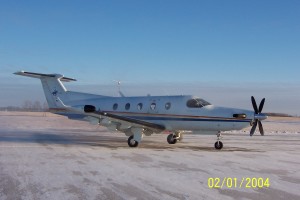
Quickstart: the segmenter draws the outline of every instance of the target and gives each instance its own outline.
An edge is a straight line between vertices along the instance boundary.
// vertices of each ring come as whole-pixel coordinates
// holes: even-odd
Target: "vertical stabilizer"
[[[57,103],[56,105],[57,97],[60,97],[63,101],[67,91],[66,89],[58,78],[52,78],[42,77],[41,80],[46,99],[48,103],[49,108],[58,108],[59,106]]]
[[[57,74],[48,74],[34,73],[30,72],[20,71],[13,74],[24,76],[35,78],[39,78],[41,81],[46,98],[47,102],[48,102],[49,108],[60,108],[61,104],[58,101],[58,97],[62,101],[68,100],[67,99],[67,91],[63,84],[62,85],[62,81],[67,82],[72,81],[76,81],[75,79],[64,77],[63,75]]]

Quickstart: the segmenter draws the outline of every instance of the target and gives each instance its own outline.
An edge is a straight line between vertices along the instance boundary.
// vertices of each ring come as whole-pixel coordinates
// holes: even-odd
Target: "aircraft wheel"
[[[128,140],[128,146],[131,147],[137,147],[139,143],[133,139],[135,137],[133,135],[129,137]]]
[[[220,141],[215,142],[215,145],[214,145],[216,149],[220,150],[221,149],[223,148],[223,143]]]
[[[167,138],[167,142],[170,144],[175,144],[177,142],[176,135],[172,134],[169,134]]]

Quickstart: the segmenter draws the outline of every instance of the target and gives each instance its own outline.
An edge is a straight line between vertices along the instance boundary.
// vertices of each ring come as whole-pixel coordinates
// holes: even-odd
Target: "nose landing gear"
[[[221,150],[223,148],[223,144],[220,140],[221,137],[221,133],[218,133],[217,136],[217,140],[214,145],[214,146],[217,150]]]

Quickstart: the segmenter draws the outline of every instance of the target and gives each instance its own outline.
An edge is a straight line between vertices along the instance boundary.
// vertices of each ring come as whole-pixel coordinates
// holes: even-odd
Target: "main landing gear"
[[[133,135],[129,137],[128,140],[128,146],[131,147],[137,147],[139,143],[135,140],[134,141],[134,136]]]
[[[176,144],[178,140],[181,141],[182,139],[182,134],[180,132],[177,132],[169,134],[167,138],[167,142],[170,144]]]
[[[128,138],[128,146],[131,147],[137,147],[141,141],[143,137],[144,133],[144,129],[142,128],[133,128],[132,127],[131,132],[134,134],[132,135]]]
[[[221,136],[221,133],[218,133],[217,136],[217,140],[214,145],[215,148],[219,150],[221,150],[223,148],[223,144],[220,140]]]

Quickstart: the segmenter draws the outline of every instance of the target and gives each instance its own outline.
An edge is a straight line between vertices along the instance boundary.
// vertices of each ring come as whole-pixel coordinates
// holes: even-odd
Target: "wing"
[[[148,122],[147,121],[139,120],[131,118],[118,115],[113,114],[108,112],[96,111],[94,111],[93,114],[104,116],[115,120],[122,121],[129,123],[131,123],[136,126],[137,124],[140,128],[141,125],[141,127],[154,129],[160,131],[164,131],[165,129],[166,128],[162,125]]]
[[[90,118],[95,118],[99,119],[99,125],[105,126],[106,127],[110,130],[115,131],[119,131],[125,133],[126,136],[130,136],[134,134],[134,130],[140,130],[140,132],[148,136],[152,135],[154,133],[159,133],[165,130],[166,129],[163,125],[147,122],[148,121],[139,120],[132,118],[113,114],[108,112],[99,111],[96,111],[92,112],[85,112],[85,115],[89,117]]]
[[[89,105],[82,106],[78,106],[74,107],[65,105],[58,97],[57,101],[60,105],[61,108],[62,106],[65,110],[78,113],[83,114],[86,116],[98,119],[100,124],[116,130],[124,132],[126,134],[131,132],[131,128],[141,128],[145,129],[145,133],[151,134],[154,132],[158,133],[164,131],[166,128],[162,125],[149,122],[119,115],[113,114],[109,112],[100,111],[96,111],[96,110],[95,106]]]

